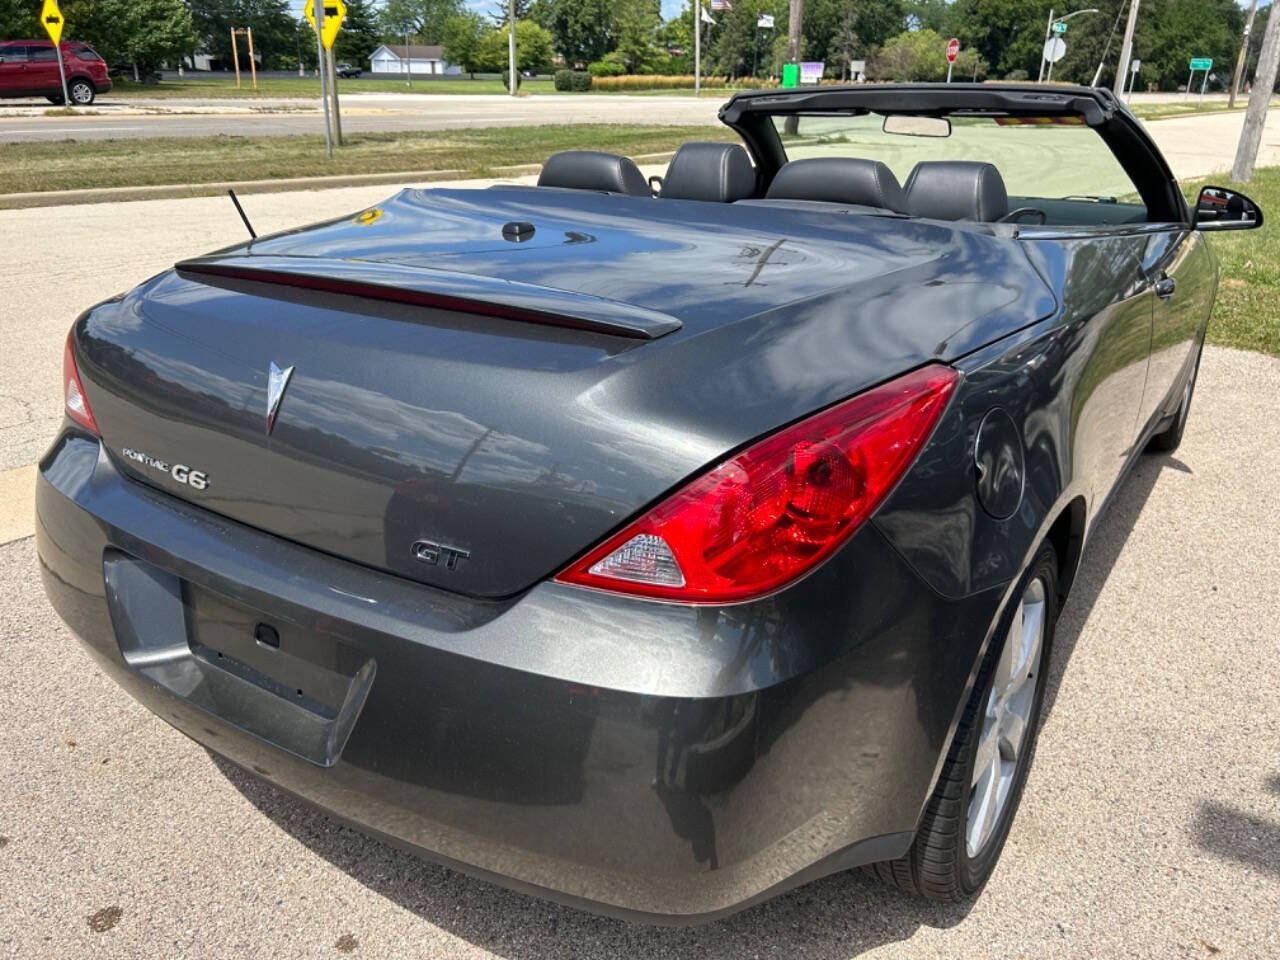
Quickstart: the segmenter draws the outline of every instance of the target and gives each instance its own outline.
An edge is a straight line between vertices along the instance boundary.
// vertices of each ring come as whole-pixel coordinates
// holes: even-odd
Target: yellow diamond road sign
[[[41,22],[54,44],[58,46],[64,27],[64,19],[56,0],[44,0],[41,16]]]
[[[321,38],[325,50],[332,48],[347,10],[346,5],[340,0],[324,0],[324,14],[323,31]],[[314,30],[316,26],[314,6],[314,0],[306,0],[304,14]],[[51,4],[53,0],[46,0]]]

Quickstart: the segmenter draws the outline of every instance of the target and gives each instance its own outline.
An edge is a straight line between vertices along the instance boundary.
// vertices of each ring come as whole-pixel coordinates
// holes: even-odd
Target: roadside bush
[[[590,73],[583,71],[573,71],[571,74],[571,90],[578,92],[585,92],[591,90],[593,86],[593,78]]]
[[[1021,68],[1012,70],[1004,76],[1005,81],[1022,82],[1029,80],[1029,72]]]
[[[501,76],[504,88],[510,90],[510,70],[502,72]],[[522,84],[523,78],[520,71],[517,69],[516,76],[516,89],[519,90]]]
[[[679,76],[648,74],[617,76],[602,76],[594,78],[593,89],[600,90],[640,90],[691,89],[695,86],[693,75]],[[732,85],[726,77],[704,77],[702,79],[702,87],[709,89],[725,88],[730,86],[751,85],[737,80]]]
[[[563,92],[573,90],[573,71],[566,69],[559,69],[554,74],[553,81],[555,90]]]
[[[614,61],[602,60],[592,62],[588,65],[587,72],[594,78],[618,76],[626,74],[626,70],[624,65]]]

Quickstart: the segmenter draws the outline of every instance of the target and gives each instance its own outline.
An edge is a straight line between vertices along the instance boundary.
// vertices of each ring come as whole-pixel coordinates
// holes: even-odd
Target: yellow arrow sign
[[[324,0],[324,14],[323,31],[321,38],[325,50],[332,49],[343,20],[347,12],[347,6],[340,0]],[[316,26],[314,7],[314,0],[307,0],[304,9],[304,15],[314,30]],[[50,4],[54,0],[47,0]]]
[[[59,45],[64,26],[64,19],[56,0],[44,0],[41,16],[41,22],[55,46]]]

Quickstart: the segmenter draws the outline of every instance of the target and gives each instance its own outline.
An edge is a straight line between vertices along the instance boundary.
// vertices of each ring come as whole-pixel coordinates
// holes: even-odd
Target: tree
[[[553,36],[555,47],[565,59],[567,65],[584,64],[600,59],[615,47],[613,28],[613,0],[544,0],[547,9],[548,27]]]
[[[381,45],[383,35],[371,0],[344,0],[347,12],[335,43],[335,55],[339,61],[351,63],[367,69],[371,55]],[[314,48],[314,38],[311,44]]]
[[[444,26],[441,37],[445,60],[473,75],[477,70],[482,69],[481,47],[489,28],[483,16],[472,11],[466,11],[448,18]],[[517,42],[521,32],[517,29]]]
[[[897,82],[920,81],[940,81],[946,79],[947,69],[946,50],[947,40],[933,30],[906,31],[892,38],[878,50],[868,65],[868,75],[872,80]],[[986,77],[987,64],[973,47],[962,49],[954,65],[954,71],[960,78]]]
[[[615,0],[613,32],[615,42],[614,51],[630,73],[640,72],[652,65],[658,55],[657,36],[661,20],[660,0]]]
[[[554,52],[554,41],[550,32],[532,21],[516,21],[517,69],[544,73],[551,68]],[[479,45],[477,61],[481,70],[499,72],[505,70],[509,63],[509,26],[491,30],[484,35]]]
[[[425,42],[434,43],[442,39],[445,26],[449,19],[464,10],[462,0],[388,0],[380,15],[383,31],[394,37],[403,37],[406,33]]]
[[[497,2],[489,14],[489,19],[495,27],[499,28],[505,25],[510,18],[510,4],[506,2]],[[515,14],[517,21],[530,19],[535,0],[515,0]],[[517,31],[517,42],[519,37],[519,31]]]
[[[296,63],[298,48],[296,21],[290,14],[287,0],[202,0],[189,4],[192,22],[200,48],[226,65],[232,62],[230,28],[243,26],[252,29],[255,51],[262,59],[262,66],[272,68]]]
[[[88,41],[108,62],[132,62],[149,71],[167,60],[175,60],[194,49],[197,42],[190,12],[182,0],[66,0],[60,5],[68,22],[64,38]],[[38,18],[40,4],[23,0],[0,0],[0,37],[45,37]]]

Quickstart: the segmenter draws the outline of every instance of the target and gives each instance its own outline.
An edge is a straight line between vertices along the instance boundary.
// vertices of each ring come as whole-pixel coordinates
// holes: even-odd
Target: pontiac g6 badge
[[[281,369],[273,360],[270,364],[267,393],[266,435],[271,434],[281,400],[290,378],[294,370],[293,366]]]
[[[176,481],[198,490],[206,490],[210,483],[207,473],[179,463],[171,464],[166,461],[125,446],[120,452],[125,458],[150,469],[167,474]]]

